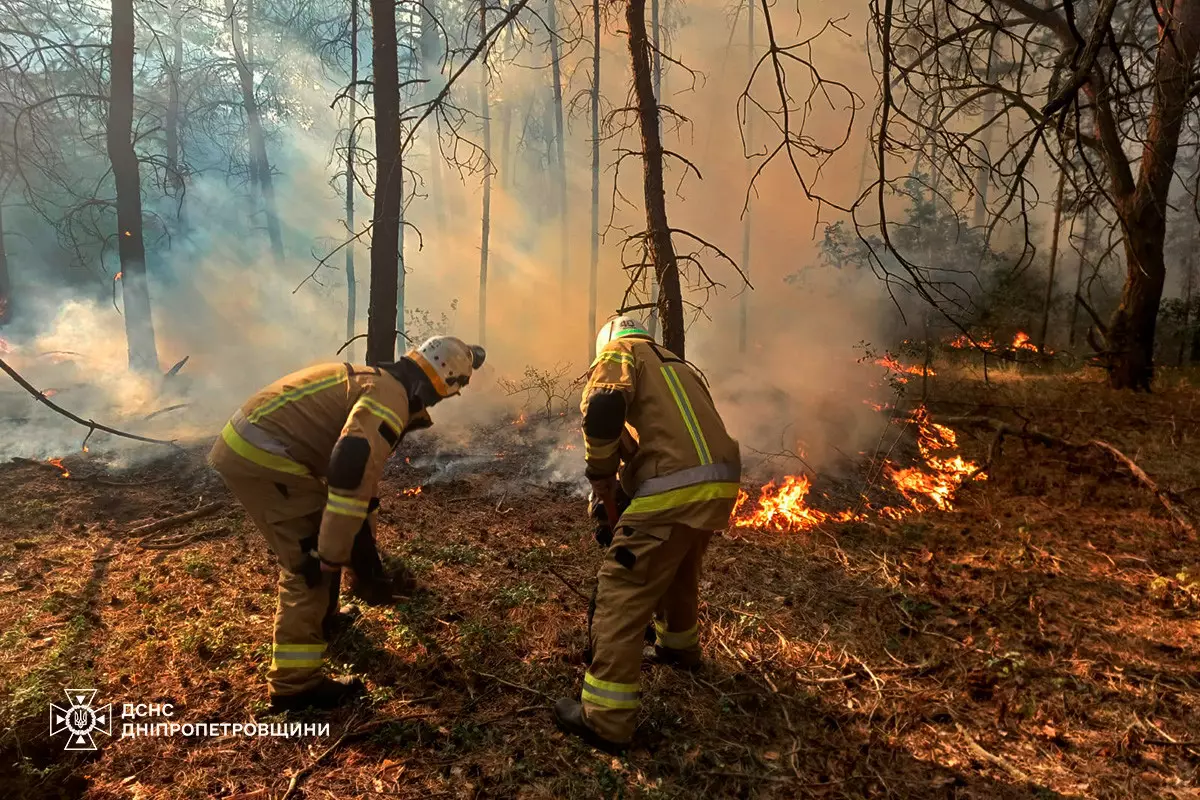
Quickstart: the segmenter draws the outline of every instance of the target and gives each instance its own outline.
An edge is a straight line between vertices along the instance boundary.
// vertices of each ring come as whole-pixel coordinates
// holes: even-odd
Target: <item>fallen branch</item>
[[[348,725],[345,732],[329,747],[307,766],[297,771],[291,778],[287,789],[279,800],[289,800],[294,794],[305,779],[333,753],[344,744],[365,737],[384,725],[432,716],[434,712],[430,711],[401,717],[396,717],[379,720],[369,723],[351,731]]]
[[[1179,506],[1185,504],[1182,499],[1167,490],[1161,489],[1154,480],[1130,458],[1112,445],[1102,440],[1094,439],[1082,444],[1075,443],[1025,427],[1017,428],[995,418],[987,417],[966,416],[962,417],[946,417],[940,422],[950,425],[973,425],[990,427],[997,433],[989,448],[987,459],[984,464],[977,472],[989,468],[993,459],[998,455],[1004,436],[1012,436],[1046,446],[1078,452],[1094,449],[1099,450],[1127,469],[1138,482],[1155,494],[1158,499],[1179,525],[1192,536],[1196,536],[1197,531],[1193,522]]]
[[[128,533],[140,535],[161,531],[212,513],[224,507],[224,502],[213,502],[188,512],[169,517],[131,529]]]
[[[224,526],[189,533],[185,532],[163,535],[162,531],[151,533],[141,537],[137,543],[139,548],[147,550],[177,550],[204,540],[222,538],[233,533],[232,528]]]
[[[1015,779],[1024,783],[1030,782],[1029,776],[1005,759],[986,750],[975,741],[960,724],[956,722],[956,727],[963,736],[972,752],[980,758],[1006,771]]]
[[[538,695],[554,703],[555,698],[541,691],[534,688],[511,682],[497,676],[477,670],[471,670],[475,674],[495,681],[504,685]]]
[[[590,603],[590,599],[587,595],[572,584],[552,566],[548,566],[547,568],[549,572],[559,579],[563,584],[575,594],[585,601]]]
[[[98,423],[91,419],[86,420],[66,410],[52,402],[40,391],[23,378],[20,374],[2,359],[0,359],[0,368],[37,400],[61,415],[89,429],[85,442],[97,429],[116,436],[146,443],[166,445],[182,450],[174,440],[162,440],[133,434]]]

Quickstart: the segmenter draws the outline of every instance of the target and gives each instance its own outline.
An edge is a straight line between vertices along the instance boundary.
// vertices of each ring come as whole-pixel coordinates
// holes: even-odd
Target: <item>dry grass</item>
[[[133,483],[169,474],[163,483],[114,487],[89,480],[89,464],[76,463],[68,480],[42,465],[0,467],[0,686],[0,781],[19,796],[279,798],[294,772],[312,764],[343,732],[358,731],[316,766],[296,794],[308,798],[427,797],[591,798],[596,797],[1197,797],[1200,747],[1166,743],[1200,741],[1200,615],[1179,573],[1200,563],[1200,546],[1180,533],[1151,495],[1105,461],[1008,441],[989,478],[962,491],[956,511],[786,535],[739,530],[714,541],[706,572],[701,620],[707,666],[696,676],[646,667],[640,746],[626,759],[601,756],[553,731],[548,700],[578,692],[587,605],[562,579],[587,594],[599,559],[580,500],[522,481],[518,450],[506,441],[510,457],[413,497],[399,494],[424,476],[401,462],[386,480],[381,544],[417,569],[426,590],[391,609],[369,609],[333,649],[338,670],[360,673],[370,684],[370,702],[321,719],[331,722],[330,739],[106,738],[91,759],[65,753],[46,730],[46,708],[67,686],[96,688],[100,702],[171,702],[178,722],[266,720],[263,679],[273,614],[275,569],[266,548],[235,506],[187,528],[231,532],[175,551],[146,551],[125,533],[139,521],[177,513],[225,495],[204,468],[200,451],[107,480]],[[1200,393],[1181,385],[1147,398],[1111,394],[1083,377],[1023,377],[992,373],[990,388],[961,375],[933,384],[928,404],[935,414],[990,415],[1073,440],[1107,439],[1176,492],[1200,485]],[[989,441],[960,434],[969,454],[982,459]]]

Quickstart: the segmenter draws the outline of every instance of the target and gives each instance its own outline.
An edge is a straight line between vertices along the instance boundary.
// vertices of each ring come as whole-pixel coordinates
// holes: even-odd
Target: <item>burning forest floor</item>
[[[371,689],[368,703],[330,715],[292,718],[330,724],[329,738],[131,737],[97,735],[97,753],[64,753],[62,737],[48,738],[47,709],[68,688],[95,688],[97,703],[173,703],[173,722],[279,722],[266,714],[263,676],[268,658],[276,569],[259,535],[204,464],[202,446],[123,473],[78,456],[58,467],[33,461],[0,465],[0,781],[9,796],[278,798],[289,797],[921,797],[1200,797],[1200,546],[1151,491],[1098,447],[1066,448],[1017,436],[1027,428],[1083,445],[1099,438],[1137,461],[1181,515],[1200,480],[1200,391],[1178,387],[1139,397],[1109,393],[1092,378],[994,376],[990,386],[938,376],[925,403],[933,419],[955,418],[963,458],[987,470],[959,490],[948,510],[858,514],[789,531],[735,527],[714,541],[707,560],[700,619],[706,665],[695,675],[646,666],[639,745],[625,759],[599,755],[553,730],[551,700],[577,694],[583,669],[587,599],[600,558],[582,500],[566,488],[532,479],[547,454],[499,426],[473,453],[434,454],[434,438],[408,440],[384,483],[380,544],[417,570],[423,589],[394,608],[368,608],[332,646],[335,671],[361,674]],[[835,513],[862,489],[815,481],[813,504]],[[136,532],[136,526],[200,507],[206,513],[167,532]],[[904,506],[896,491],[871,496],[855,509]],[[982,416],[1013,426],[1001,447]],[[579,453],[562,453],[563,476],[578,468]],[[757,487],[750,487],[739,516],[753,513]]]

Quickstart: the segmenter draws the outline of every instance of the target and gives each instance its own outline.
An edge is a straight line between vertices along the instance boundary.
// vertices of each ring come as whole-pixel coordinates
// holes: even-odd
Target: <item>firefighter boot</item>
[[[554,707],[554,715],[557,726],[563,732],[577,736],[590,746],[607,753],[615,755],[622,755],[628,747],[628,743],[613,742],[603,737],[588,725],[583,716],[581,702],[568,698],[564,698],[557,701]]]
[[[365,684],[358,678],[337,680],[323,676],[317,684],[311,688],[296,694],[282,695],[271,695],[270,700],[271,712],[297,711],[311,709],[328,710],[347,704],[365,692]]]
[[[702,662],[699,650],[677,650],[657,645],[653,648],[653,654],[650,660],[653,663],[686,671],[695,671],[699,669]]]

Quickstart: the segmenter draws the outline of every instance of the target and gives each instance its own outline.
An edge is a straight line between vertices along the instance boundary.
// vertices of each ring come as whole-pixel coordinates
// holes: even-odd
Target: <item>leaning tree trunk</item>
[[[177,206],[177,221],[182,228],[185,222],[184,207],[184,181],[180,165],[180,140],[179,135],[181,119],[180,85],[183,60],[182,7],[181,0],[173,0],[170,9],[170,19],[172,31],[173,48],[171,62],[167,65],[168,91],[168,100],[164,123],[166,144],[166,167],[167,179]]]
[[[595,356],[596,310],[598,298],[598,266],[600,237],[599,222],[600,150],[600,112],[599,101],[601,60],[601,27],[600,0],[592,0],[593,31],[592,78],[590,95],[591,105],[592,160],[591,193],[591,245],[589,273],[588,338],[591,358]]]
[[[479,284],[478,339],[482,346],[486,341],[487,281],[488,269],[491,203],[491,183],[492,175],[490,118],[488,78],[488,52],[485,45],[481,59],[480,86],[480,99],[485,167],[483,179],[483,193],[481,223],[481,239]],[[486,13],[487,9],[486,0],[480,0],[479,6],[481,39],[487,35]]]
[[[376,185],[373,215],[366,362],[372,365],[395,360],[397,302],[399,286],[399,235],[401,196],[401,165],[399,119],[400,109],[395,0],[370,0],[373,44],[372,66],[375,127]]]
[[[355,208],[354,204],[356,131],[358,91],[358,14],[359,0],[350,0],[350,22],[349,41],[351,54],[349,111],[349,121],[345,170],[345,201],[346,227],[352,237],[355,232]],[[348,341],[355,337],[357,314],[357,283],[355,271],[355,247],[353,242],[345,248],[345,273],[347,288],[346,336]],[[347,351],[347,359],[355,362],[355,346],[352,342]]]
[[[235,0],[225,0],[225,7],[230,19],[232,43],[246,117],[252,174],[256,176],[262,194],[266,216],[266,222],[273,255],[277,263],[283,261],[284,253],[270,164],[266,150],[261,114],[255,94],[253,68],[247,55],[242,46],[240,27],[238,23]],[[247,13],[247,27],[253,22]]]
[[[560,230],[560,276],[561,292],[565,300],[569,279],[569,234],[567,204],[567,169],[565,161],[565,132],[563,108],[559,45],[556,12],[556,0],[548,0],[548,25],[550,36],[555,124],[557,166],[558,210]]]
[[[1157,319],[1165,278],[1164,247],[1166,228],[1166,207],[1182,128],[1191,98],[1191,72],[1200,53],[1200,0],[1176,0],[1159,44],[1153,75],[1154,94],[1135,191],[1125,194],[1114,190],[1114,203],[1123,228],[1127,273],[1120,304],[1113,316],[1106,336],[1109,382],[1113,388],[1149,391],[1154,375],[1153,353]],[[1114,183],[1128,178],[1114,176]],[[1105,146],[1117,150],[1117,143]]]
[[[1036,344],[1039,354],[1044,354],[1047,336],[1055,282],[1055,276],[1061,221],[1064,188],[1066,171],[1061,169],[1057,187],[1051,245],[1049,257],[1048,275],[1039,334]]]
[[[116,189],[118,248],[121,270],[125,322],[130,368],[140,371],[155,371],[159,368],[148,287],[143,234],[139,165],[132,138],[134,85],[133,76],[135,37],[133,0],[113,0],[111,10],[112,32],[110,60],[110,96],[107,126],[107,147]]]
[[[645,21],[645,0],[628,0],[626,16],[637,110],[641,132],[644,169],[644,196],[647,218],[646,242],[659,290],[656,307],[662,326],[662,342],[667,349],[684,359],[684,325],[679,271],[666,212],[663,173],[663,152],[657,101],[653,90],[650,53]]]

